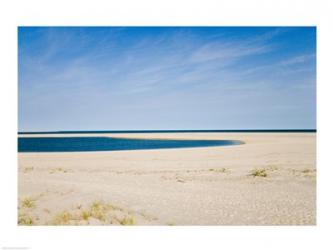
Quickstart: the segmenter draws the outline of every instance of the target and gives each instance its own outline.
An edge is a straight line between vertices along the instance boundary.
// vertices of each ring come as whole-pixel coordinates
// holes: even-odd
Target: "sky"
[[[106,130],[229,129],[316,129],[316,27],[19,27],[18,34],[18,131]]]

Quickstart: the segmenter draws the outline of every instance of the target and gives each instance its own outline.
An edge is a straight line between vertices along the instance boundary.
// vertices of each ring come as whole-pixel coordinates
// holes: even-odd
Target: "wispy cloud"
[[[170,105],[181,105],[181,100],[198,108],[196,103],[201,95],[206,104],[200,104],[206,108],[216,109],[212,105],[224,105],[231,97],[226,94],[232,92],[233,98],[250,98],[258,95],[257,91],[264,90],[271,96],[279,85],[272,76],[278,74],[282,82],[302,82],[303,76],[297,72],[313,70],[314,52],[305,51],[296,53],[286,53],[282,58],[275,55],[282,52],[284,44],[279,41],[279,37],[294,31],[289,28],[275,28],[254,32],[249,29],[240,34],[237,30],[228,33],[223,29],[217,29],[209,32],[188,28],[161,29],[109,28],[98,29],[74,28],[44,28],[29,33],[29,29],[22,30],[19,51],[19,79],[21,116],[27,116],[28,111],[45,114],[45,110],[41,111],[43,104],[56,113],[65,105],[69,107],[65,112],[76,117],[76,112],[84,112],[78,106],[80,102],[89,114],[93,108],[99,107],[101,116],[108,114],[107,107],[109,111],[137,109],[142,106],[147,109],[155,105],[166,108]],[[291,74],[298,79],[289,78]],[[270,58],[269,62],[264,58]]]
[[[289,66],[299,64],[303,64],[311,60],[314,60],[316,56],[314,53],[310,53],[312,54],[307,54],[295,56],[291,58],[289,58],[280,62],[279,65],[282,66]]]

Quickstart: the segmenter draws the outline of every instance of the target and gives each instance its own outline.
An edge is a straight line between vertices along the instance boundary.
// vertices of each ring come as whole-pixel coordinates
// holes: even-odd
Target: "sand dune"
[[[152,150],[72,153],[19,153],[18,190],[19,224],[48,225],[111,225],[256,225],[314,225],[316,221],[316,133],[162,133],[160,134],[103,134],[103,136],[134,138],[214,139],[231,139],[245,141],[244,145],[220,147]],[[77,134],[73,136],[97,136],[92,134]],[[51,136],[49,135],[32,135],[36,136]]]

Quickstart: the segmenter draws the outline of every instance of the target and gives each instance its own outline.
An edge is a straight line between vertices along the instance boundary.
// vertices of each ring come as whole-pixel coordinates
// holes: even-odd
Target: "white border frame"
[[[188,1],[170,0],[166,1],[148,0],[134,1],[124,0],[116,2],[108,0],[83,1],[70,1],[66,0],[50,1],[35,0],[25,1],[12,0],[0,2],[1,33],[0,59],[1,65],[0,83],[1,131],[0,200],[1,216],[0,247],[27,247],[31,249],[96,249],[117,248],[172,249],[176,248],[189,249],[215,249],[219,248],[232,249],[329,249],[333,246],[329,233],[331,229],[333,208],[331,195],[333,166],[331,157],[332,123],[332,63],[332,46],[333,42],[332,31],[332,1],[296,0],[280,0],[224,1],[220,0]],[[17,26],[34,26],[32,25],[54,26],[222,26],[317,26],[317,115],[318,143],[317,166],[318,170],[317,215],[317,226],[280,226],[268,227],[254,226],[240,227],[236,226],[188,227],[44,227],[21,227],[16,226],[17,208],[17,154],[16,150],[17,124]]]

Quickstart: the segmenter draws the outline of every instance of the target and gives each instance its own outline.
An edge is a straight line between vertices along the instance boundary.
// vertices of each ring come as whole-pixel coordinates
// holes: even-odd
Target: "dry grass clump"
[[[316,173],[316,169],[315,169],[306,168],[302,170],[296,169],[289,169],[294,176],[303,177],[315,177]]]
[[[301,171],[302,173],[307,174],[313,173],[317,171],[314,169],[305,169]]]
[[[53,220],[51,224],[58,225],[69,225],[72,219],[73,220],[74,220],[74,216],[69,212],[65,210],[65,211],[62,212],[56,215]]]
[[[89,220],[89,219],[92,215],[91,211],[85,210],[83,212],[82,210],[81,216],[83,220]]]
[[[32,198],[28,197],[27,197],[23,199],[21,203],[22,205],[22,207],[27,208],[34,208],[35,206],[35,204]]]
[[[19,214],[18,219],[18,225],[27,225],[29,226],[34,225],[34,221],[33,218],[30,217],[24,214]]]
[[[134,225],[134,218],[131,216],[125,216],[123,219],[119,220],[119,223],[122,225]]]
[[[267,177],[267,174],[266,169],[254,169],[250,174],[251,176],[256,177]]]
[[[99,220],[104,221],[107,213],[110,208],[107,204],[104,203],[99,201],[100,202],[93,202],[90,207],[90,212],[91,216]]]
[[[113,205],[106,203],[102,201],[96,201],[87,206],[84,210],[81,205],[76,206],[76,210],[71,213],[67,211],[64,211],[56,215],[50,224],[57,225],[83,225],[81,224],[87,225],[92,224],[96,225],[96,222],[98,225],[102,224],[104,225],[109,224],[134,225],[134,218],[122,209]]]

